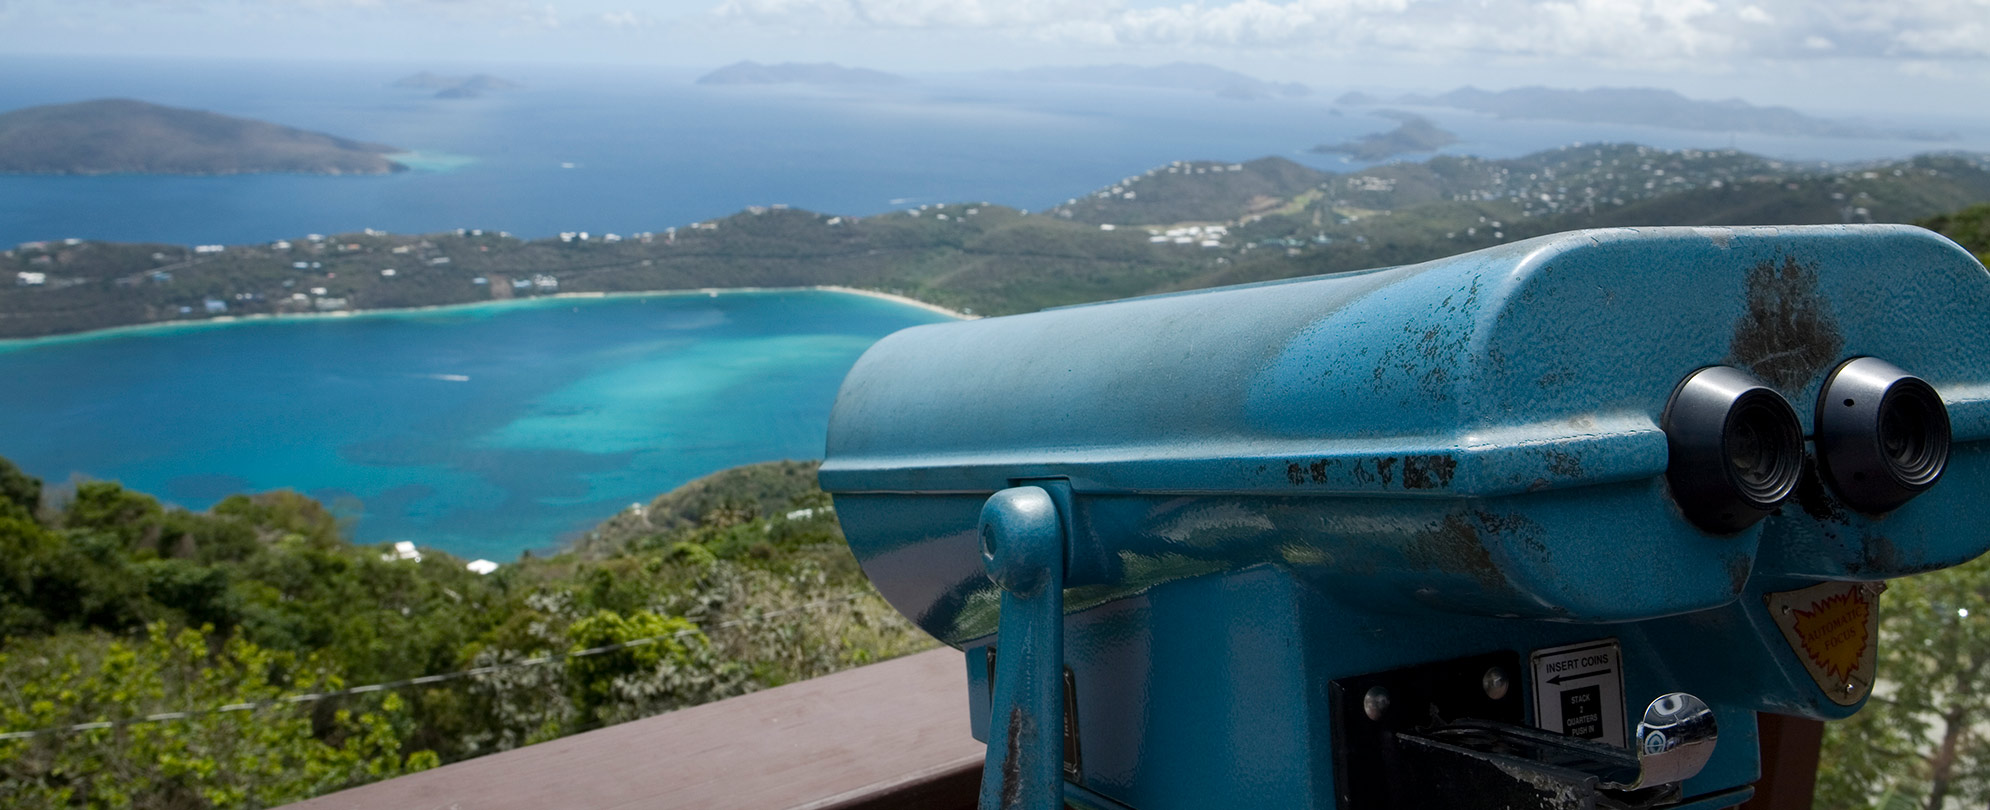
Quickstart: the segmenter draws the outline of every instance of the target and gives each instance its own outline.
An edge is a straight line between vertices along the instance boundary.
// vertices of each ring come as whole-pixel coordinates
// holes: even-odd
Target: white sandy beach
[[[236,324],[297,319],[373,317],[484,308],[505,308],[517,306],[546,305],[565,300],[590,299],[705,296],[741,293],[770,293],[818,291],[878,298],[964,320],[975,319],[979,317],[908,297],[875,290],[831,285],[814,286],[706,288],[611,292],[571,292],[520,298],[399,308],[357,309],[326,312],[262,313],[125,325],[85,331],[29,338],[0,339],[0,350],[23,348],[38,345],[125,335],[164,333],[184,329],[215,328]]]

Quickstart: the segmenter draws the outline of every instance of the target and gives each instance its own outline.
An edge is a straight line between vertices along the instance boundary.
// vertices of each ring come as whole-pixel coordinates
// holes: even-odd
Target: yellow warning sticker
[[[1876,664],[1878,617],[1877,595],[1884,587],[1877,583],[1830,582],[1798,590],[1766,594],[1765,600],[1771,616],[1812,678],[1833,702],[1843,705],[1857,704],[1871,690]]]

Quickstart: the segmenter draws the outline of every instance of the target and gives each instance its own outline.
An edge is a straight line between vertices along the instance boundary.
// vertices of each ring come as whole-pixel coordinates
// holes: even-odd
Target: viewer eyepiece
[[[1818,403],[1816,438],[1820,469],[1833,491],[1848,505],[1862,512],[1881,513],[1894,509],[1936,484],[1945,469],[1950,447],[1950,423],[1944,402],[1930,384],[1881,359],[1861,356],[1841,364],[1827,380]]]
[[[1703,529],[1718,534],[1737,532],[1764,518],[1793,493],[1803,462],[1803,435],[1794,410],[1780,394],[1750,374],[1731,367],[1719,366],[1698,370],[1681,382],[1668,404],[1663,421],[1669,452],[1667,476],[1674,498],[1691,521]]]

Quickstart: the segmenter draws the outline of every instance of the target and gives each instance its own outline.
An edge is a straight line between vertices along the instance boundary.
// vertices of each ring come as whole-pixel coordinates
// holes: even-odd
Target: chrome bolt
[[[1371,688],[1364,695],[1362,702],[1364,712],[1371,721],[1380,721],[1389,708],[1390,700],[1388,691],[1379,685]]]
[[[1503,699],[1508,693],[1510,689],[1510,682],[1506,673],[1500,667],[1492,667],[1485,672],[1482,678],[1482,687],[1487,697],[1493,700]]]

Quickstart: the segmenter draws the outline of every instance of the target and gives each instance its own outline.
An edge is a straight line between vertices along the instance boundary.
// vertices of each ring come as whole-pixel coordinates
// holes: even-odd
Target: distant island
[[[0,114],[0,173],[65,174],[90,175],[125,173],[215,175],[262,173],[377,174],[405,171],[407,167],[385,156],[406,150],[253,120],[126,99],[107,99],[68,104],[31,107]]]
[[[697,79],[695,83],[703,85],[752,85],[799,84],[845,86],[887,86],[907,83],[907,79],[897,75],[869,69],[844,67],[833,63],[797,63],[763,64],[751,61],[742,61],[715,70]]]
[[[1220,97],[1243,100],[1307,96],[1312,90],[1303,84],[1267,82],[1244,74],[1201,63],[1176,62],[1157,66],[1142,66],[1126,64],[1062,67],[1043,67],[997,72],[991,75],[1014,80],[1090,84],[1099,85],[1172,89],[1211,93]]]
[[[1368,162],[1378,161],[1405,154],[1431,152],[1459,141],[1455,134],[1438,127],[1423,117],[1399,111],[1384,110],[1375,112],[1377,116],[1398,121],[1400,125],[1387,132],[1370,134],[1355,140],[1334,144],[1323,144],[1310,149],[1313,153],[1343,154],[1353,159]]]
[[[425,71],[402,78],[393,83],[393,87],[435,90],[435,98],[452,99],[477,98],[489,92],[520,89],[522,85],[487,74],[478,74],[466,77],[440,75]]]
[[[1349,93],[1336,100],[1342,106],[1371,106],[1384,103],[1408,106],[1442,107],[1479,112],[1506,118],[1640,125],[1701,131],[1744,132],[1788,136],[1863,138],[1891,138],[1928,141],[1952,140],[1955,135],[1869,126],[1861,123],[1816,118],[1782,106],[1756,106],[1737,99],[1710,101],[1691,99],[1669,90],[1646,88],[1595,88],[1583,90],[1527,87],[1495,92],[1466,87],[1436,96],[1406,95],[1388,101],[1363,93]]]

